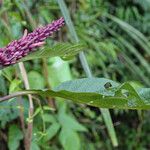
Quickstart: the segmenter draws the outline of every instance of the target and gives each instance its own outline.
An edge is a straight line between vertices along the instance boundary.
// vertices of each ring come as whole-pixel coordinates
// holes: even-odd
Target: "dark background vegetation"
[[[150,31],[150,1],[146,0],[66,0],[67,5],[77,33],[81,41],[85,42],[87,46],[85,53],[90,66],[95,77],[104,77],[121,82],[130,81],[134,87],[149,87],[150,83],[150,51],[149,47]],[[114,149],[129,150],[146,150],[150,149],[150,111],[118,110],[110,110],[116,133],[119,145],[117,148],[113,147],[105,125],[99,109],[93,107],[71,103],[73,102],[56,101],[55,111],[49,107],[47,99],[40,102],[34,102],[35,107],[32,142],[31,150],[56,150],[58,149],[75,150],[79,147],[83,150],[97,150],[101,149],[108,150]],[[54,20],[62,16],[58,3],[54,0],[34,0],[30,1],[26,0],[0,0],[0,48],[9,43],[12,39],[16,39],[22,36],[24,29],[26,29],[30,32],[35,28],[49,23]],[[30,85],[31,88],[39,89],[47,88],[49,84],[52,88],[53,87],[64,81],[79,78],[85,77],[85,74],[77,57],[70,61],[65,62],[59,58],[46,59],[46,61],[40,60],[29,61],[24,63],[27,71]],[[27,97],[20,97],[15,100],[1,103],[0,106],[0,149],[4,150],[8,149],[13,150],[19,149],[24,150],[23,133],[20,121],[22,110],[26,124],[28,121],[28,104]],[[24,88],[17,64],[0,72],[0,94],[3,95],[17,91]],[[68,29],[65,26],[61,31],[47,40],[47,45],[50,46],[57,42],[71,42]],[[125,23],[130,24],[138,32],[138,36],[133,36],[135,35]],[[145,36],[145,41],[140,38],[142,32]],[[20,106],[20,99],[22,99],[23,105],[23,110]],[[117,17],[120,21],[115,21],[113,16]],[[108,17],[108,14],[114,15]]]

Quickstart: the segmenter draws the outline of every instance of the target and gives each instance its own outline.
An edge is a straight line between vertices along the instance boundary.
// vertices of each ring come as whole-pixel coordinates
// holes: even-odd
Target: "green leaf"
[[[13,79],[15,80],[11,81],[11,83],[9,87],[9,93],[11,93],[20,89],[19,86],[21,84],[21,80]]]
[[[46,136],[44,137],[44,141],[46,141],[50,140],[56,135],[60,128],[60,124],[59,124],[56,122],[52,124],[46,131]]]
[[[80,144],[80,140],[78,135],[77,132],[74,131],[66,128],[62,128],[61,133],[60,131],[59,139],[64,149],[65,150],[80,150],[81,145]]]
[[[40,95],[42,96],[46,96],[51,95],[49,96],[59,97],[67,99],[69,99],[75,102],[89,105],[102,108],[110,108],[131,109],[150,109],[150,89],[149,87],[146,91],[142,89],[142,92],[139,90],[136,91],[128,82],[121,84],[118,83],[108,79],[102,78],[86,78],[82,79],[79,79],[71,81],[68,81],[63,83],[54,90],[29,90],[19,93],[19,95],[34,94]],[[110,83],[111,87],[110,88],[106,88],[106,84]],[[18,96],[18,93],[12,95],[12,97]],[[0,97],[0,101],[4,100]]]
[[[18,102],[15,98],[16,101],[12,100],[13,101],[5,101],[0,104],[0,127],[3,128],[7,125],[8,122],[10,122],[15,119],[19,116]]]
[[[150,54],[149,48],[150,48],[149,42],[147,38],[139,31],[129,24],[114,16],[109,14],[105,14],[104,16],[108,17],[110,19],[115,22],[124,30],[136,41],[138,41],[136,42],[142,46],[140,47],[144,47],[142,48],[148,53],[146,54]]]
[[[36,142],[37,141],[32,141],[30,150],[40,150],[40,148]]]
[[[86,128],[75,120],[74,118],[64,113],[60,113],[62,114],[59,114],[58,118],[60,123],[62,126],[62,127],[77,131],[86,131]]]
[[[0,75],[0,95],[6,94],[7,93],[6,84],[6,83],[3,76]]]
[[[75,55],[79,52],[83,50],[85,47],[85,45],[81,43],[75,44],[64,43],[60,43],[52,47],[51,48],[47,47],[41,50],[34,52],[20,60],[19,62],[23,61],[32,60],[30,59],[45,58],[55,57],[57,56],[61,57],[65,59],[69,58]]]
[[[48,64],[48,72],[49,76],[48,79],[51,86],[54,87],[58,85],[62,82],[64,81],[71,80],[72,76],[71,78],[71,72],[69,67],[69,63],[67,61],[63,61],[61,58],[57,57],[53,58],[51,58],[48,62],[49,66]]]
[[[39,73],[35,71],[30,71],[28,74],[29,84],[30,82],[30,87],[33,89],[43,89],[45,85],[43,76]]]
[[[45,113],[44,112],[43,117],[44,122],[55,123],[56,121],[55,117],[53,116],[55,115],[51,115],[49,114]]]
[[[143,88],[141,89],[140,89],[138,93],[139,93],[139,95],[145,100],[143,101],[149,105],[150,101],[150,88]]]
[[[17,150],[19,146],[20,142],[20,140],[24,139],[23,138],[23,135],[21,131],[18,127],[19,126],[13,125],[11,125],[9,129],[8,138],[8,146],[9,150]]]

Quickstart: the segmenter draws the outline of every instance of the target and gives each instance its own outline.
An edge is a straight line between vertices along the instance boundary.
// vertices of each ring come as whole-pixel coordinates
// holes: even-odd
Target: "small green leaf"
[[[40,148],[36,142],[34,141],[32,141],[30,150],[40,150]]]
[[[39,73],[35,71],[30,71],[28,74],[29,84],[30,82],[30,87],[33,89],[43,89],[45,85],[44,83],[44,79],[42,75]]]
[[[59,113],[58,119],[59,117],[59,121],[62,126],[62,127],[77,131],[86,131],[86,128],[75,120],[74,118],[64,113],[60,114]]]
[[[55,115],[51,115],[49,114],[45,113],[44,112],[43,117],[44,122],[55,123],[56,121],[55,117],[53,116]]]
[[[4,77],[0,75],[0,95],[3,95],[7,93],[6,83],[5,82]]]
[[[21,80],[13,79],[15,80],[11,81],[11,83],[9,87],[9,93],[13,93],[12,92],[20,90],[19,85],[21,84]]]
[[[19,126],[13,125],[11,125],[9,129],[8,138],[8,144],[9,150],[17,150],[19,146],[20,142],[20,140],[24,139],[23,138],[23,135],[21,131],[18,127]]]
[[[52,124],[46,131],[46,136],[44,136],[44,141],[46,141],[50,140],[56,135],[60,128],[60,124],[59,124],[56,122]]]
[[[74,131],[66,128],[62,128],[61,133],[60,131],[59,139],[64,149],[65,150],[80,150],[81,144],[80,145],[80,140],[78,135],[77,132]]]

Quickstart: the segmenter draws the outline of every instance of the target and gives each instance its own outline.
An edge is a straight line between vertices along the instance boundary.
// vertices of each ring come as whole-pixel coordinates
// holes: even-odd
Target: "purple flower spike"
[[[52,35],[54,32],[59,30],[64,24],[64,18],[61,18],[57,20],[52,22],[52,23],[45,26],[46,27],[42,27],[35,29],[32,33],[28,33],[26,29],[24,32],[24,33],[23,37],[18,40],[15,40],[10,43],[5,47],[4,48],[0,48],[0,66],[8,66],[17,63],[18,60],[27,55],[31,52],[35,50],[34,49],[39,47],[46,43],[43,41],[48,37]]]

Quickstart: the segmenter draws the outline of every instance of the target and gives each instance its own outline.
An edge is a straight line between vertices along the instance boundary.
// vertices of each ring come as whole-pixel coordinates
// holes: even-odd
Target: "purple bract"
[[[36,29],[31,33],[27,33],[27,30],[24,31],[24,33],[23,37],[18,40],[15,40],[10,43],[5,47],[4,48],[0,48],[0,66],[9,66],[9,65],[17,63],[18,60],[27,55],[31,52],[35,50],[34,49],[39,47],[43,45],[45,43],[44,41],[47,37],[51,36],[54,32],[59,30],[64,24],[64,20],[65,19],[61,18],[57,20],[52,22],[52,23],[45,26],[46,27],[41,27]]]

